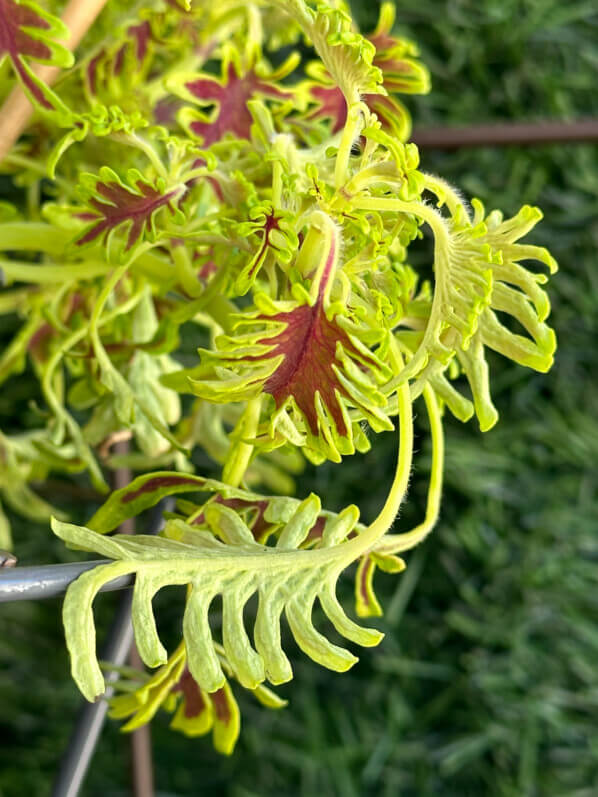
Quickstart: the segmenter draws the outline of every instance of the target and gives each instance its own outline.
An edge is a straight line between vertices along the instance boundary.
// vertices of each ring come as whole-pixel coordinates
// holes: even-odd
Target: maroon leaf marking
[[[262,231],[262,243],[257,253],[254,258],[254,264],[251,272],[251,276],[258,269],[262,262],[267,250],[271,246],[275,249],[270,240],[272,231],[276,230],[280,230],[280,222],[282,217],[276,216],[274,212],[270,212],[266,216]]]
[[[397,43],[397,39],[393,36],[389,34],[389,30],[379,30],[365,37],[375,46],[377,53],[382,51],[391,49],[395,47]]]
[[[99,66],[105,54],[104,51],[101,51],[89,61],[86,68],[86,74],[90,92],[95,95],[97,92],[98,74]]]
[[[128,43],[125,43],[118,49],[114,57],[113,62],[113,71],[116,76],[120,75],[122,71],[124,65],[125,59]]]
[[[323,532],[326,524],[326,518],[323,516],[319,516],[313,526],[310,530],[305,540],[306,543],[322,539]]]
[[[360,569],[359,588],[364,604],[369,605],[370,603],[370,587],[372,576],[372,572],[375,568],[374,562],[367,556]]]
[[[45,321],[34,333],[27,344],[27,348],[33,358],[41,363],[47,358],[48,352],[48,344],[51,339],[57,335],[57,329],[51,324]],[[69,298],[68,304],[62,319],[63,323],[68,324],[71,320],[73,315],[84,306],[84,297],[79,293],[73,293]]]
[[[413,67],[412,62],[398,58],[380,56],[374,60],[375,65],[382,70],[384,78],[383,84],[387,91],[392,92],[404,92],[408,93],[413,91]]]
[[[147,20],[137,25],[132,25],[127,28],[125,35],[128,37],[112,56],[107,48],[101,49],[96,55],[91,58],[86,67],[86,77],[89,90],[93,95],[97,94],[100,75],[100,68],[103,63],[111,64],[113,74],[119,77],[125,65],[127,50],[131,50],[134,54],[138,70],[149,51],[149,43],[152,37],[151,25]],[[104,84],[101,88],[107,88],[107,76],[104,76]]]
[[[309,114],[309,118],[328,118],[332,120],[331,132],[336,133],[344,127],[347,117],[347,104],[340,88],[336,86],[317,86],[312,89],[311,93],[319,103],[318,107]],[[390,129],[392,118],[401,113],[401,109],[391,97],[378,94],[364,94],[363,100],[371,110],[375,112],[384,129]],[[385,87],[391,91],[400,91],[405,89],[399,88],[392,88],[385,83]]]
[[[184,708],[184,715],[188,720],[201,715],[206,708],[206,703],[199,687],[186,666],[179,680],[172,689],[173,693],[181,692],[183,694]]]
[[[167,487],[186,485],[195,485],[199,491],[201,487],[196,480],[183,476],[176,476],[159,476],[151,478],[142,484],[136,489],[121,495],[121,503],[125,504],[130,502],[142,495]]]
[[[151,36],[151,27],[149,21],[145,21],[137,25],[133,25],[128,28],[127,32],[134,41],[135,47],[135,53],[136,57],[139,62],[143,61],[148,51],[149,43]]]
[[[175,123],[177,111],[184,105],[183,101],[175,97],[168,96],[158,101],[154,107],[153,112],[154,119],[157,124],[163,125],[171,128]]]
[[[247,509],[253,509],[257,510],[249,525],[256,540],[261,540],[263,535],[276,524],[266,521],[264,516],[268,506],[268,499],[251,501],[235,498],[226,499],[219,495],[217,495],[213,502],[230,508],[236,511]],[[205,512],[201,512],[193,521],[193,525],[201,525],[205,523]]]
[[[274,230],[281,230],[280,222],[284,216],[277,216],[273,210],[268,213],[262,214],[264,219],[263,224],[253,231],[257,234],[261,234],[261,243],[257,251],[252,258],[247,268],[249,270],[243,271],[241,287],[237,282],[238,289],[245,292],[249,289],[250,283],[261,268],[264,262],[269,249],[271,249],[278,252],[278,248],[271,242],[271,235]]]
[[[341,343],[346,354],[353,359],[363,368],[364,353],[356,348],[345,331],[339,326],[335,318],[331,320],[327,317],[324,306],[324,294],[327,282],[332,275],[336,252],[336,242],[332,240],[320,282],[317,300],[313,306],[301,305],[288,312],[257,316],[255,322],[279,322],[284,325],[282,331],[263,337],[256,342],[271,347],[266,354],[245,357],[247,361],[259,362],[265,359],[270,360],[282,355],[282,362],[266,380],[263,387],[264,392],[272,395],[279,409],[291,395],[305,417],[313,435],[318,436],[318,417],[315,403],[316,393],[320,393],[320,399],[331,415],[341,436],[348,435],[348,430],[337,393],[351,401],[351,397],[336,375],[332,367],[336,362],[337,344]]]
[[[279,408],[291,394],[306,418],[312,434],[318,435],[318,422],[314,395],[319,391],[323,404],[328,408],[341,435],[346,435],[348,431],[335,391],[348,395],[336,377],[331,366],[335,362],[337,342],[341,342],[346,352],[359,358],[360,354],[351,342],[346,332],[339,327],[335,320],[328,320],[323,305],[324,289],[333,267],[336,246],[334,240],[330,248],[319,288],[318,300],[313,307],[302,305],[288,312],[266,317],[269,322],[278,321],[285,323],[284,329],[275,336],[262,339],[258,342],[275,347],[266,355],[269,359],[283,354],[282,363],[265,382],[264,391],[272,395]]]
[[[376,115],[382,126],[382,128],[389,131],[393,129],[393,123],[405,115],[402,105],[397,102],[393,97],[381,95],[365,95],[364,100]]]
[[[268,507],[269,503],[267,499],[262,500],[258,499],[252,501],[238,498],[231,498],[227,499],[217,495],[212,503],[216,503],[220,505],[228,507],[236,511],[241,511],[247,509],[251,509],[256,510],[248,525],[257,541],[262,541],[267,533],[271,531],[274,526],[279,525],[265,519],[265,513]],[[326,522],[325,516],[321,515],[316,520],[308,534],[305,541],[307,543],[321,539]],[[203,525],[205,522],[205,513],[203,512],[193,519],[193,525]],[[350,536],[355,536],[355,532],[352,532]]]
[[[131,222],[125,251],[129,250],[144,233],[150,223],[152,215],[160,208],[168,204],[176,195],[177,191],[173,190],[164,195],[147,183],[139,179],[135,184],[139,194],[115,181],[103,183],[98,181],[96,185],[96,191],[105,201],[92,197],[88,202],[95,210],[97,214],[87,213],[79,214],[79,218],[96,221],[77,242],[78,247],[88,243],[127,222]]]
[[[206,147],[221,139],[229,131],[239,138],[250,139],[250,129],[253,121],[246,104],[254,95],[259,94],[279,99],[289,98],[289,93],[262,79],[252,70],[243,75],[238,73],[235,67],[231,62],[222,83],[215,78],[203,77],[185,84],[186,89],[196,98],[204,102],[215,102],[218,106],[216,117],[210,121],[192,121],[190,128],[194,134],[201,137]]]
[[[4,55],[8,55],[21,80],[27,87],[37,102],[47,109],[53,110],[53,106],[33,79],[24,66],[23,56],[28,56],[38,60],[50,60],[52,56],[52,49],[44,42],[35,38],[23,28],[27,27],[43,31],[49,31],[51,27],[50,23],[37,13],[35,9],[25,5],[18,4],[13,0],[0,0],[0,62]]]
[[[115,75],[119,76],[124,66],[127,49],[132,46],[137,61],[139,65],[142,63],[148,51],[148,47],[151,36],[151,28],[149,22],[145,21],[137,25],[133,25],[128,28],[126,32],[131,40],[126,42],[119,48],[114,57],[113,66],[113,71]]]
[[[45,322],[34,332],[27,345],[28,350],[37,361],[44,361],[48,342],[55,334],[55,329],[49,322]]]
[[[209,695],[212,702],[217,717],[220,722],[226,725],[231,721],[231,712],[225,688],[221,688]]]
[[[326,523],[326,516],[320,515],[306,537],[305,542],[308,543],[321,540]],[[351,539],[357,536],[357,532],[354,530],[347,535],[347,539]]]
[[[336,133],[344,127],[347,116],[347,106],[345,98],[341,90],[338,86],[316,86],[311,89],[311,93],[313,97],[318,103],[318,107],[309,114],[309,118],[328,118],[332,120],[332,127],[331,132]]]
[[[371,556],[366,555],[361,558],[357,569],[355,585],[357,604],[362,608],[362,616],[382,616],[382,610],[374,592],[373,585],[373,579],[376,569],[376,564]]]
[[[315,403],[315,393],[319,391],[323,404],[329,409],[341,435],[346,435],[348,431],[341,409],[335,394],[335,390],[346,396],[346,392],[336,377],[331,366],[335,361],[336,343],[340,342],[348,353],[360,356],[348,336],[334,321],[328,320],[320,302],[312,307],[305,305],[286,313],[281,313],[268,317],[268,321],[280,321],[285,323],[285,329],[275,337],[262,339],[259,343],[274,345],[274,349],[268,354],[268,358],[284,355],[282,363],[264,384],[264,391],[272,395],[279,408],[291,394],[305,416],[312,433],[318,435],[318,421]]]
[[[218,271],[218,266],[213,260],[209,260],[205,263],[204,263],[198,273],[198,278],[203,281],[207,281],[210,277]]]
[[[207,179],[215,194],[220,202],[225,202],[225,197],[222,188],[216,179],[210,176],[207,176],[202,179]],[[206,165],[206,162],[204,158],[196,158],[192,165],[192,171]],[[196,184],[200,178],[194,178],[185,182],[188,187]]]
[[[100,533],[109,533],[129,517],[136,515],[158,503],[164,496],[178,492],[188,492],[201,491],[205,489],[205,481],[202,477],[168,472],[159,472],[149,475],[139,476],[125,487],[112,493],[105,503],[101,506],[88,522],[87,527]]]

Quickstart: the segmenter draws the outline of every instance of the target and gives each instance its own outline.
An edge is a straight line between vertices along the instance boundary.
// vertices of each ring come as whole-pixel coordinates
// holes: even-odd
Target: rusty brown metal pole
[[[562,121],[550,121],[515,123],[501,123],[453,127],[415,128],[412,135],[411,140],[423,149],[456,150],[455,149],[491,146],[495,147],[514,146],[528,146],[561,143],[598,141],[598,118],[568,122]]]
[[[131,733],[131,761],[132,789],[133,797],[154,797],[154,784],[151,733],[149,722]],[[113,479],[114,489],[120,489],[129,484],[132,479],[131,471],[127,468],[122,467],[115,470]],[[141,660],[134,641],[133,641],[129,656],[129,662],[132,667],[142,670],[144,666]],[[135,518],[129,518],[123,522],[119,528],[120,533],[135,534]],[[129,450],[129,442],[126,440],[115,443],[114,450],[116,454],[126,454]]]

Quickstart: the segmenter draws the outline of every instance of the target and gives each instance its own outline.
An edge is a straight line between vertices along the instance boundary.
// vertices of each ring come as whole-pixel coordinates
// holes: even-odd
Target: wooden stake
[[[26,127],[34,109],[23,89],[18,83],[8,97],[0,110],[0,161],[5,157]],[[76,48],[95,20],[104,6],[107,0],[69,0],[62,16],[62,20],[69,30],[69,37],[62,43],[72,51]],[[61,71],[59,67],[39,64],[34,67],[35,74],[47,84],[51,85],[56,79]]]

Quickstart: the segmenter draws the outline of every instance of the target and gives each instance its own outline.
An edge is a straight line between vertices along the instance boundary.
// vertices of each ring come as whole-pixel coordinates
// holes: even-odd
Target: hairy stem
[[[399,437],[399,451],[394,479],[385,503],[380,513],[370,526],[357,538],[361,543],[363,553],[389,530],[398,512],[407,491],[408,487],[413,455],[413,424],[412,403],[408,384],[404,383],[397,391],[398,403]],[[393,339],[391,339],[391,358],[396,368],[400,369],[402,365],[402,359]]]
[[[423,393],[430,421],[432,448],[432,461],[425,516],[423,521],[410,531],[394,535],[388,535],[384,537],[376,548],[376,552],[386,554],[396,553],[410,549],[421,542],[432,530],[436,524],[439,514],[443,482],[444,460],[444,437],[441,413],[435,393],[430,386],[426,384]]]
[[[434,269],[436,282],[432,307],[431,315],[438,311],[438,306],[443,300],[442,292],[438,286],[443,286],[447,279],[451,254],[451,239],[449,229],[445,220],[437,210],[421,201],[406,201],[395,198],[377,197],[354,197],[351,204],[356,208],[381,212],[385,211],[410,214],[422,219],[432,230],[434,237]],[[399,386],[418,374],[427,361],[426,336],[411,359],[403,369],[386,386],[386,390],[393,391]]]

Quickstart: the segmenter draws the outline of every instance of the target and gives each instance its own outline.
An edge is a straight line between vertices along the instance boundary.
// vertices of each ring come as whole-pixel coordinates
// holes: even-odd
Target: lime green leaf
[[[354,529],[358,517],[352,510],[334,534],[337,545],[307,551],[298,548],[306,539],[319,513],[319,501],[313,496],[299,504],[281,531],[276,547],[267,547],[256,542],[250,529],[233,509],[215,502],[207,505],[204,526],[190,526],[179,519],[167,522],[178,529],[178,539],[120,535],[105,537],[87,528],[52,520],[53,531],[70,545],[83,550],[91,550],[118,560],[85,573],[70,586],[64,604],[64,622],[74,677],[86,698],[93,699],[103,691],[103,681],[96,659],[92,601],[102,585],[118,575],[135,574],[133,622],[141,656],[149,667],[166,662],[166,654],[158,638],[152,613],[151,598],[166,585],[190,585],[183,626],[189,670],[200,688],[211,693],[226,686],[223,666],[213,640],[207,612],[218,594],[223,600],[223,646],[229,666],[242,685],[253,690],[267,678],[274,684],[291,679],[292,672],[280,644],[280,616],[284,611],[297,644],[315,661],[334,670],[344,671],[357,660],[351,653],[331,643],[314,628],[311,618],[312,606],[317,599],[339,632],[360,644],[378,644],[380,634],[359,627],[347,618],[333,594],[339,574],[354,557],[353,546],[362,544],[358,535],[347,544],[347,538]],[[259,595],[253,647],[246,632],[243,610],[251,595]],[[325,519],[323,538],[327,537],[326,525],[334,522],[330,515]]]
[[[10,522],[4,512],[1,503],[0,505],[0,548],[10,551],[12,550],[13,545]]]

